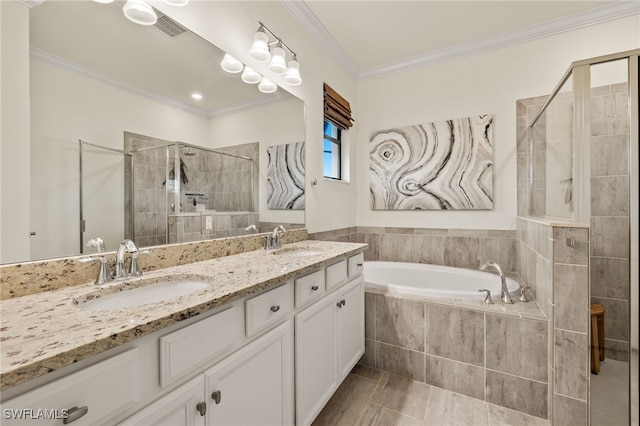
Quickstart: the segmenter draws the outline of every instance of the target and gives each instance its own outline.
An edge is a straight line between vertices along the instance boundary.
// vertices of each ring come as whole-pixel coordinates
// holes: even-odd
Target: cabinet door
[[[207,407],[207,425],[278,425],[293,424],[293,396],[292,327],[290,320],[258,339],[205,372]]]
[[[296,347],[296,425],[307,425],[311,423],[337,388],[336,367],[335,369],[337,353],[335,334],[336,305],[337,299],[335,294],[327,296],[295,316]]]
[[[343,380],[355,365],[364,352],[364,290],[363,277],[361,276],[341,289],[338,298],[339,308],[337,312],[338,316],[336,336],[337,336],[338,357],[337,368],[339,381]]]
[[[150,425],[183,426],[204,426],[205,422],[204,414],[206,410],[205,406],[204,389],[204,377],[200,374],[194,379],[179,387],[163,397],[151,404],[123,422],[119,425],[137,425],[146,426]]]

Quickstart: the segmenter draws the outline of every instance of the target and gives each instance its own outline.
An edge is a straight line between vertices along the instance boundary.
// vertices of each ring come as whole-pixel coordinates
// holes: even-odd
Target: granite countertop
[[[80,309],[74,305],[74,300],[90,300],[97,293],[104,294],[122,283],[109,283],[102,287],[90,283],[0,301],[1,322],[0,327],[1,356],[0,367],[0,390],[5,390],[166,327],[246,296],[277,285],[289,279],[303,275],[363,250],[367,244],[316,241],[308,240],[283,246],[283,248],[298,248],[322,252],[316,255],[305,257],[281,256],[259,250],[152,271],[126,281],[132,285],[165,281],[167,277],[197,279],[210,283],[206,288],[171,300],[140,306],[107,311],[91,311]]]

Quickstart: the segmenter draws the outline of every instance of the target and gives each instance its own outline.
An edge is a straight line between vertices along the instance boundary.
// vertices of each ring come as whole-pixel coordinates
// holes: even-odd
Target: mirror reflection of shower
[[[140,246],[146,246],[194,241],[239,235],[243,235],[246,227],[258,224],[258,142],[254,143],[213,149],[200,147],[182,142],[172,142],[144,136],[125,133],[125,148],[131,152],[131,172],[126,180],[131,196],[125,205],[130,212],[127,216],[127,237],[133,239]]]

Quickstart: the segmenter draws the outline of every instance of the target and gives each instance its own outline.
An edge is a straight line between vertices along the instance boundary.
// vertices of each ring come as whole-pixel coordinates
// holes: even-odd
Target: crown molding
[[[550,20],[493,36],[483,38],[472,42],[460,44],[452,47],[437,50],[403,60],[362,70],[358,77],[358,81],[366,81],[384,77],[418,68],[424,66],[443,62],[535,40],[578,29],[634,15],[640,13],[640,3],[636,1],[616,1],[616,2],[566,16]]]
[[[640,13],[640,2],[633,0],[622,0],[559,18],[524,27],[511,31],[446,48],[441,49],[390,63],[361,70],[336,41],[304,2],[293,0],[289,1],[281,0],[282,4],[289,12],[309,33],[315,37],[341,67],[356,81],[366,81],[384,77],[429,65],[456,59],[550,36],[634,15]]]
[[[327,50],[329,54],[348,75],[354,80],[358,79],[360,72],[360,68],[339,44],[335,39],[318,19],[304,1],[294,0],[281,0],[281,3],[288,12]]]
[[[207,116],[209,118],[216,118],[227,115],[232,114],[243,111],[243,110],[266,105],[272,103],[287,99],[282,93],[283,89],[281,87],[278,92],[262,99],[244,102],[237,103],[224,108],[220,108],[210,112]]]

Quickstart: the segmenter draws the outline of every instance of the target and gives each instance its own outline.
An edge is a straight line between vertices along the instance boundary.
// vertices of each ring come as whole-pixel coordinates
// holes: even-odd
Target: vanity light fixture
[[[199,93],[195,92],[191,94],[192,99],[193,99],[198,101],[203,99],[203,95]]]
[[[127,0],[123,7],[123,12],[126,18],[135,23],[146,26],[154,25],[157,21],[157,15],[153,7],[151,6],[143,0]],[[162,0],[167,4],[180,7],[185,6],[190,0]],[[93,0],[93,1],[104,4],[112,3],[115,0]]]
[[[271,55],[268,44],[269,37],[264,31],[264,26],[260,25],[259,29],[257,31],[254,35],[254,39],[253,44],[249,52],[249,54],[251,57],[259,62],[267,62],[271,59]]]
[[[259,91],[263,93],[274,93],[277,89],[277,85],[266,77],[262,77],[262,78],[258,86]]]
[[[239,61],[235,58],[227,53],[226,52],[221,62],[221,66],[224,71],[231,73],[238,73],[242,71],[244,67],[243,63]]]
[[[260,74],[255,71],[251,68],[247,66],[245,66],[243,72],[241,76],[242,81],[249,84],[255,84],[260,82],[262,78]]]
[[[300,85],[302,81],[299,70],[299,64],[295,55],[294,55],[293,59],[288,62],[288,66],[285,74],[283,78],[284,82],[290,85],[295,86]]]
[[[278,37],[261,22],[259,20],[259,26],[257,31],[254,35],[254,41],[249,51],[249,55],[258,62],[269,62],[268,69],[273,72],[279,74],[285,74],[283,79],[285,83],[296,86],[301,84],[302,81],[299,69],[300,65],[297,59],[296,53],[292,50]],[[287,54],[292,58],[287,62]]]
[[[123,7],[123,12],[126,18],[133,22],[141,25],[150,26],[155,24],[157,20],[157,16],[153,8],[145,2],[141,0],[128,0]]]

